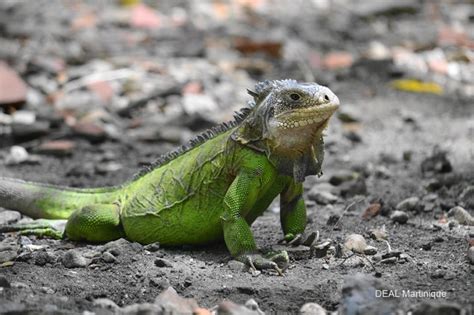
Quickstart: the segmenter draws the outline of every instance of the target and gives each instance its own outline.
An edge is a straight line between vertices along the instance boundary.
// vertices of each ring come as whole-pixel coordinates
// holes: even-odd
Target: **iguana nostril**
[[[325,93],[324,98],[326,101],[330,101],[330,99],[328,95],[326,94]]]

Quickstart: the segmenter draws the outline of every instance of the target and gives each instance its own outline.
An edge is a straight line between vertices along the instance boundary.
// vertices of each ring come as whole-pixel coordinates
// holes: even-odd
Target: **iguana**
[[[258,252],[250,226],[267,208],[276,197],[280,195],[280,218],[285,241],[300,239],[306,227],[306,210],[303,198],[303,182],[306,176],[320,174],[323,157],[323,144],[322,133],[339,104],[337,96],[328,88],[314,83],[300,83],[294,80],[275,80],[257,83],[253,91],[248,91],[253,98],[246,107],[237,112],[233,121],[222,124],[198,136],[182,147],[161,157],[152,165],[138,173],[132,180],[115,187],[84,189],[63,187],[29,182],[7,178],[0,178],[0,206],[20,212],[32,218],[67,219],[64,233],[43,222],[3,227],[3,231],[12,230],[21,230],[25,233],[88,242],[105,242],[123,238],[145,244],[157,242],[163,245],[206,244],[224,239],[226,246],[232,256],[257,268],[279,268],[274,261],[289,260],[286,252],[266,257]]]

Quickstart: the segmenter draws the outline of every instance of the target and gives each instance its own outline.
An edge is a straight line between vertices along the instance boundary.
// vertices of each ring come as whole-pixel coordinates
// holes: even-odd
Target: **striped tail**
[[[0,177],[0,207],[21,212],[23,214],[33,218],[58,219],[66,219],[76,210],[88,205],[104,203],[113,203],[117,198],[120,188],[118,187],[109,187],[86,189],[72,188],[24,181],[16,179]]]

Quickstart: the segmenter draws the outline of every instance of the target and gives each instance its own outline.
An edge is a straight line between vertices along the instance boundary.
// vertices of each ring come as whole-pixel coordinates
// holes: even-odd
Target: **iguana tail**
[[[80,209],[84,206],[103,203],[113,203],[117,198],[120,187],[110,187],[86,189],[72,188],[29,182],[15,179],[0,177],[0,207],[21,212],[21,213],[33,218],[58,219],[66,219],[76,210]]]

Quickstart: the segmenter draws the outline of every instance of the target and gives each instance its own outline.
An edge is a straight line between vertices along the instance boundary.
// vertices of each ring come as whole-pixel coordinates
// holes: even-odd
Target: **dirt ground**
[[[78,112],[57,103],[32,105],[27,102],[25,108],[41,117],[59,112],[68,114],[54,131],[24,139],[9,133],[2,134],[0,176],[78,187],[106,186],[121,183],[159,155],[184,140],[182,134],[194,134],[204,126],[229,117],[232,110],[246,101],[245,90],[258,80],[290,77],[300,80],[314,80],[329,86],[341,100],[341,112],[332,119],[326,138],[326,153],[322,177],[308,178],[305,183],[309,222],[307,230],[318,231],[321,240],[330,239],[332,248],[323,258],[311,257],[309,249],[288,247],[291,264],[282,277],[266,272],[257,275],[241,270],[221,244],[198,248],[158,248],[120,241],[104,245],[92,245],[8,234],[0,235],[0,258],[4,258],[0,273],[0,313],[20,314],[102,313],[113,312],[96,301],[103,298],[109,299],[120,307],[137,303],[151,303],[167,287],[172,286],[180,296],[194,298],[201,307],[212,308],[227,299],[241,305],[253,298],[264,312],[296,312],[307,302],[317,303],[329,311],[349,314],[358,293],[364,298],[359,304],[376,305],[375,311],[358,314],[381,314],[383,310],[416,311],[424,302],[431,305],[448,304],[456,311],[448,314],[471,314],[474,309],[474,266],[467,253],[474,236],[474,227],[447,215],[448,211],[458,205],[473,216],[474,172],[473,154],[474,118],[473,96],[469,94],[470,78],[433,80],[446,88],[442,94],[406,92],[394,89],[390,83],[393,79],[412,77],[422,80],[441,77],[439,73],[412,74],[417,70],[394,70],[394,60],[361,58],[371,38],[379,38],[387,48],[411,39],[414,54],[439,44],[435,34],[440,22],[430,23],[426,5],[411,12],[413,2],[389,12],[356,6],[354,11],[332,6],[327,16],[310,10],[296,17],[279,6],[261,15],[257,8],[246,17],[259,27],[255,34],[239,20],[209,26],[193,14],[197,8],[180,1],[183,10],[168,11],[172,3],[161,1],[155,6],[165,16],[182,16],[204,23],[187,33],[180,27],[167,29],[165,34],[140,28],[126,36],[148,35],[154,42],[141,38],[142,46],[125,49],[112,41],[104,43],[107,33],[113,38],[130,27],[108,21],[94,24],[100,31],[77,29],[65,34],[53,34],[59,28],[50,19],[67,20],[67,14],[54,14],[52,4],[31,8],[19,1],[1,5],[0,32],[3,42],[40,41],[45,32],[57,40],[58,57],[66,63],[66,71],[76,70],[96,57],[108,60],[119,55],[123,59],[144,58],[150,62],[156,56],[160,70],[183,61],[179,75],[189,90],[199,81],[204,94],[215,98],[219,113],[208,120],[202,118],[185,121],[144,119],[157,108],[177,106],[187,96],[177,79],[178,93],[150,98],[148,105],[134,107],[132,115],[120,115],[114,106],[101,105],[112,117],[107,124],[120,126],[119,137],[106,136],[98,140],[88,133],[68,132],[73,128],[67,123]],[[286,49],[298,40],[311,49],[304,54],[320,51],[322,66],[313,65],[309,74],[289,56],[271,57],[265,47],[262,56],[245,55],[241,50],[215,44],[229,36],[248,35],[256,42],[264,40],[265,30],[271,30],[268,37],[282,42]],[[257,243],[264,248],[276,247],[281,235],[277,202],[252,227]],[[46,71],[43,65],[34,71],[21,62],[21,55],[4,55],[0,58],[9,62],[32,88],[49,100],[56,91],[47,91],[47,83],[35,85]],[[362,235],[378,252],[374,255],[353,255],[345,249],[341,258],[331,253],[353,233]],[[376,289],[445,292],[445,298],[396,297],[378,298],[363,294],[372,284]],[[93,12],[96,20],[105,19],[125,9],[113,1],[67,6],[69,11]],[[175,127],[179,136],[160,134],[161,140],[133,138],[134,129],[127,127],[138,121],[145,128]],[[38,149],[43,142],[64,138],[74,143],[74,150],[65,154]],[[350,52],[355,60],[334,70],[323,57],[335,50]],[[25,146],[29,154],[28,161],[11,163],[11,145]],[[87,262],[83,267],[67,268],[63,257],[71,250]],[[451,13],[470,9],[471,18],[467,24],[457,16],[468,32],[472,29],[472,6],[454,1]],[[206,44],[196,53],[186,46],[190,32]],[[83,52],[72,57],[63,52],[78,38]],[[386,241],[372,239],[373,229],[386,230]],[[350,285],[357,273],[369,282],[355,288]],[[28,25],[37,20],[47,21],[36,34]],[[391,216],[399,209],[409,218],[404,224]],[[155,48],[161,39],[169,49],[166,53]],[[376,33],[386,23],[393,32]],[[225,61],[240,72],[229,74]],[[38,46],[38,58],[49,55]],[[85,18],[76,23],[83,27],[91,21]],[[226,53],[244,55],[226,60]],[[54,82],[60,72],[45,77]],[[137,66],[131,61],[120,61],[131,68]],[[418,197],[416,201],[399,203],[409,197]],[[421,29],[418,35],[407,30],[415,27]],[[226,14],[224,4],[215,14]],[[44,114],[41,106],[55,109]],[[6,224],[6,212],[0,212],[0,217]],[[377,208],[372,218],[368,206]],[[354,22],[344,23],[346,13]],[[233,99],[224,105],[222,96]],[[104,252],[113,252],[109,261]],[[95,40],[100,41],[94,46],[86,46]],[[9,212],[15,222],[20,218]],[[472,61],[464,66],[472,70]],[[437,5],[444,15],[444,5]],[[5,106],[5,115],[12,114]],[[122,93],[123,98],[135,97]],[[456,50],[451,46],[444,51]]]

